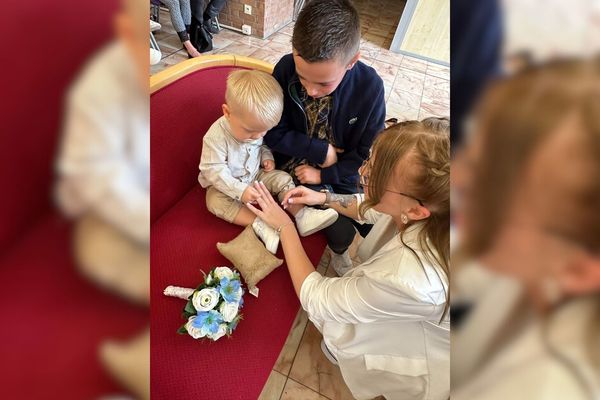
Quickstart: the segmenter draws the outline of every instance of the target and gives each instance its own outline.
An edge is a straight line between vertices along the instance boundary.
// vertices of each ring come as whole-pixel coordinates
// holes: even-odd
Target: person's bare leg
[[[245,207],[242,207],[232,222],[237,225],[241,226],[245,226],[252,225],[252,224],[256,218],[256,215],[251,212],[250,210]]]

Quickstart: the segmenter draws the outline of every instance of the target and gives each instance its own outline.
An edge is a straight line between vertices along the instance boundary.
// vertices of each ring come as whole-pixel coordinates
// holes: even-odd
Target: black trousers
[[[326,237],[328,245],[332,251],[338,254],[342,254],[348,249],[354,238],[357,230],[364,239],[374,225],[370,224],[360,224],[351,218],[344,216],[340,214],[336,222],[323,230]]]
[[[221,11],[224,7],[226,3],[226,0],[191,0],[191,5],[192,15],[199,21],[207,20],[214,17],[218,16]]]

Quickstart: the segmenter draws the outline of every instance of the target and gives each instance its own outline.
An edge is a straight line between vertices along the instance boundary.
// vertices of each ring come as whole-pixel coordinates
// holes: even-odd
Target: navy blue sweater
[[[372,144],[377,134],[383,130],[386,112],[383,82],[374,69],[358,61],[345,75],[340,84],[332,94],[333,100],[330,118],[335,147],[343,149],[343,153],[338,153],[338,162],[332,166],[321,170],[321,183],[332,185],[356,185],[358,178],[358,169],[368,156]],[[307,137],[307,119],[301,102],[292,87],[299,82],[292,54],[288,54],[281,59],[274,68],[273,75],[283,88],[284,96],[284,106],[282,118],[278,125],[266,134],[264,141],[273,151],[277,166],[281,165],[293,157],[306,159],[315,164],[321,164],[325,162],[329,141]]]

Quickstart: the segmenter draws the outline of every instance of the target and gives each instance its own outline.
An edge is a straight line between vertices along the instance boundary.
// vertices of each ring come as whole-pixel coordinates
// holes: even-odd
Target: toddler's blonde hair
[[[272,76],[264,72],[255,70],[239,70],[230,73],[227,82],[226,97],[225,95],[227,105],[232,113],[241,112],[250,113],[258,118],[263,123],[270,128],[274,127],[280,121],[283,109],[283,93],[280,85]]]

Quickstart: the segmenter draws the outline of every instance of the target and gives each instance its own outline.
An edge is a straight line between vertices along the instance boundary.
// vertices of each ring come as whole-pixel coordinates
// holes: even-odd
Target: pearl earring
[[[402,214],[401,219],[401,221],[405,224],[407,224],[409,220],[407,216],[404,214]]]

